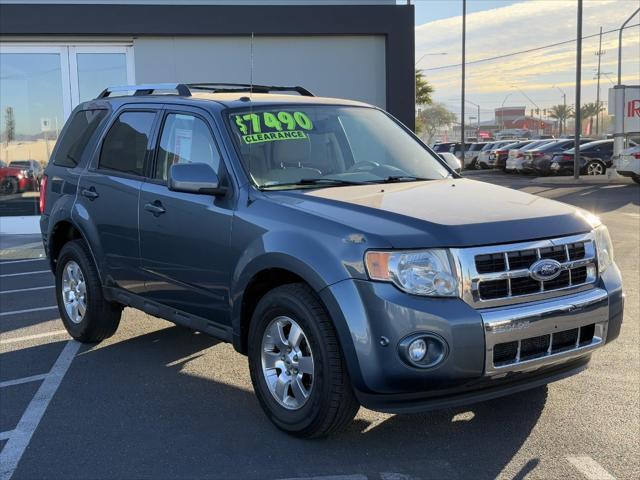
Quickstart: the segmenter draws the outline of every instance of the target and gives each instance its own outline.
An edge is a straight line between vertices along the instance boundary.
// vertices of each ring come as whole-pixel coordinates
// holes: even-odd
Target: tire
[[[640,184],[640,175],[635,174],[633,175],[632,176],[632,180],[636,183]]]
[[[604,175],[606,172],[606,165],[598,160],[590,160],[585,167],[585,171],[586,175],[594,176],[599,175]]]
[[[2,182],[0,186],[0,193],[8,195],[18,193],[19,186],[16,178],[12,177],[6,177]]]
[[[311,438],[324,436],[337,432],[350,423],[360,407],[351,387],[345,363],[332,322],[312,290],[305,284],[297,283],[280,286],[267,293],[259,302],[253,315],[249,329],[248,350],[250,374],[256,395],[266,415],[279,429],[298,437]],[[287,336],[282,350],[278,351],[274,337],[267,332],[279,332],[289,335],[294,327],[290,320],[302,329],[301,342],[291,353],[286,352],[286,346],[292,344]],[[293,365],[301,367],[290,369],[307,390],[306,398],[295,395],[292,383],[282,382],[286,387],[280,401],[276,399],[278,380],[290,378],[283,369]],[[287,361],[298,358],[295,352],[307,358],[307,370],[303,368],[303,362],[286,364],[281,358],[288,356]],[[263,368],[263,355],[266,363],[275,360],[275,368]],[[310,378],[303,370],[313,372]],[[267,381],[268,375],[271,380],[269,388]],[[283,329],[277,329],[277,324],[281,325]],[[308,361],[311,357],[311,369]]]
[[[83,240],[73,240],[64,245],[58,257],[55,276],[57,302],[61,318],[68,332],[75,340],[86,343],[96,343],[112,336],[116,331],[119,325],[122,310],[122,306],[116,303],[109,302],[103,297],[102,287],[97,270],[87,247]],[[75,311],[71,306],[71,313],[66,310],[69,302],[65,303],[65,295],[67,299],[79,297],[74,304],[82,304],[84,299],[84,315],[71,317]],[[80,287],[80,282],[75,282],[74,277],[83,281],[84,287]],[[64,289],[71,289],[70,293],[64,293]],[[79,273],[73,274],[77,266]],[[82,309],[78,306],[76,310],[80,313]],[[80,295],[83,290],[85,295]]]

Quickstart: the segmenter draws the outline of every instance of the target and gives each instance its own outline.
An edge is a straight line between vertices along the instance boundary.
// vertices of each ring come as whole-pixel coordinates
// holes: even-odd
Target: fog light
[[[404,362],[410,366],[420,368],[434,368],[444,361],[448,353],[448,346],[445,340],[438,335],[433,333],[422,332],[413,334],[403,338],[398,344],[398,351],[399,355]]]
[[[424,359],[427,352],[427,345],[425,341],[421,338],[415,340],[409,345],[408,350],[409,355],[410,359],[414,362],[419,362]]]

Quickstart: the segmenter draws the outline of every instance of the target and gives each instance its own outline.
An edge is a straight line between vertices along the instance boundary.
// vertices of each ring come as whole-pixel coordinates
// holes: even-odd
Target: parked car
[[[30,178],[35,179],[35,181],[39,183],[43,173],[43,169],[39,162],[35,160],[18,160],[16,161],[11,161],[9,165],[11,167],[19,168],[25,171],[27,176]]]
[[[456,141],[449,153],[453,153],[458,159],[463,160],[462,147],[462,143]],[[467,150],[471,148],[472,143],[468,142],[469,143],[465,143],[465,155],[464,155],[466,158],[466,154]]]
[[[522,149],[533,142],[533,140],[521,140],[514,146],[509,150],[505,164],[505,172],[510,173],[515,170],[515,159],[521,157],[525,154],[521,153]]]
[[[529,150],[531,150],[544,145],[552,141],[553,140],[532,140],[525,145],[517,149],[511,150],[509,157],[506,162],[505,166],[505,170],[508,172],[522,173],[522,164],[524,160],[525,153]]]
[[[574,139],[559,139],[539,146],[535,149],[531,149],[525,152],[522,167],[522,173],[532,173],[543,176],[551,175],[551,163],[554,155],[570,149],[576,145]],[[580,144],[583,145],[594,141],[594,139],[586,138],[580,138]]]
[[[585,370],[593,352],[618,336],[623,316],[623,289],[608,231],[595,216],[565,204],[483,182],[463,179],[407,128],[378,108],[354,101],[313,97],[305,88],[292,88],[303,96],[274,94],[291,88],[253,85],[161,85],[108,88],[95,100],[82,103],[70,115],[42,178],[40,222],[43,244],[52,269],[60,317],[69,334],[77,341],[95,343],[112,336],[118,328],[123,307],[132,307],[230,343],[247,357],[253,389],[268,418],[281,430],[304,438],[332,434],[349,423],[361,405],[375,410],[400,413],[457,406],[535,388]]]
[[[633,146],[622,151],[620,155],[614,161],[615,168],[620,175],[630,177],[637,183],[640,183],[640,146]]]
[[[448,152],[445,152],[437,154],[448,164],[448,166],[458,173],[460,173],[462,169],[462,163],[460,159],[452,153]]]
[[[506,163],[508,158],[511,151],[521,148],[529,143],[528,139],[527,141],[515,141],[499,147],[490,154],[490,159],[495,161],[494,167],[506,171]]]
[[[475,169],[478,156],[479,153],[482,149],[488,142],[476,142],[471,144],[465,154],[464,168]]]
[[[451,152],[455,144],[455,142],[440,142],[433,145],[432,148],[436,153]]]
[[[478,163],[481,168],[496,168],[496,163],[497,161],[495,152],[500,148],[510,144],[515,143],[514,140],[506,140],[504,141],[494,142],[491,147],[487,150],[483,149],[480,153],[478,157]]]
[[[33,178],[28,175],[27,171],[22,168],[11,166],[7,166],[4,162],[0,161],[0,194],[6,195],[20,193],[35,189],[36,183]]]
[[[583,175],[605,175],[607,168],[612,167],[613,145],[613,139],[606,139],[590,142],[580,147],[580,173]],[[575,149],[570,149],[562,153],[554,155],[551,162],[550,169],[554,174],[561,175],[569,175],[573,174],[574,168],[574,161]]]

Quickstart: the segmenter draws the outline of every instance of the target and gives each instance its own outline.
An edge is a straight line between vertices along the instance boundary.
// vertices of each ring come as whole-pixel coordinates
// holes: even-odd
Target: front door
[[[233,213],[230,196],[222,197],[169,191],[167,183],[170,166],[177,163],[207,163],[213,168],[224,184],[225,172],[221,156],[205,113],[197,109],[186,109],[180,110],[166,110],[151,178],[142,185],[139,206],[140,235],[142,266],[148,276],[145,295],[150,299],[189,314],[200,317],[221,327],[229,326],[229,285],[232,267],[229,254],[230,247],[229,243]]]

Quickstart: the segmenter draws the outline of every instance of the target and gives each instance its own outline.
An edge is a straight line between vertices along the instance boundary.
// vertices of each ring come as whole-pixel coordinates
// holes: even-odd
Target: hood
[[[506,243],[556,237],[586,232],[592,229],[589,213],[569,205],[511,189],[469,179],[446,179],[433,181],[324,188],[304,191],[268,192],[269,197],[279,203],[339,222],[360,232],[383,238],[395,248],[460,247]]]

